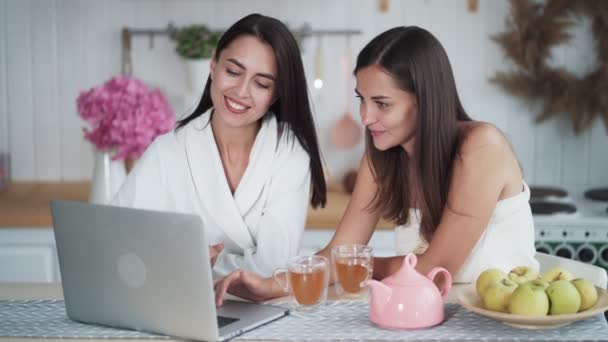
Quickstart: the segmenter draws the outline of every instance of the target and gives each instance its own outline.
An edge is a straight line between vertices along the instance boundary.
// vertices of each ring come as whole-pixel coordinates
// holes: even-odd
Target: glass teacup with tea
[[[371,279],[373,272],[373,249],[369,246],[352,244],[354,245],[339,245],[332,248],[332,259],[334,267],[334,275],[336,283],[336,290],[340,295],[353,296],[358,296],[362,294],[366,284],[367,280]]]
[[[325,301],[327,297],[327,291],[329,280],[329,263],[328,259],[322,256],[312,255],[314,256],[299,256],[291,258],[288,262],[287,268],[278,269],[274,272],[273,276],[276,282],[287,292],[291,292],[293,296],[293,308],[299,311],[308,311],[317,307]]]

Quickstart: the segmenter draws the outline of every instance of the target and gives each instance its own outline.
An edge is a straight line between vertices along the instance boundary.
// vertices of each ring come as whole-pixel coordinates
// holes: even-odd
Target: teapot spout
[[[390,299],[392,294],[392,289],[386,285],[381,282],[374,280],[368,280],[366,284],[370,286],[371,291],[370,308],[377,313],[382,312]]]

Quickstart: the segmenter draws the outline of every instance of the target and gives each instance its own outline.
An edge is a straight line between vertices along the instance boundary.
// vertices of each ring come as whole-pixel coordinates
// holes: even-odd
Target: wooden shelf
[[[89,182],[14,182],[9,185],[8,189],[0,193],[0,228],[5,227],[11,228],[24,227],[51,227],[52,223],[49,205],[50,200],[55,199],[82,201],[87,201],[90,187]],[[309,209],[306,226],[310,229],[332,229],[336,227],[350,199],[350,195],[335,187],[330,187],[328,194],[328,205],[322,209]],[[389,222],[381,221],[377,227],[381,229],[391,229],[395,226]]]
[[[9,184],[8,189],[0,193],[0,227],[51,227],[52,223],[49,205],[50,200],[54,199],[58,199],[82,201],[87,201],[90,186],[88,182],[14,182]]]

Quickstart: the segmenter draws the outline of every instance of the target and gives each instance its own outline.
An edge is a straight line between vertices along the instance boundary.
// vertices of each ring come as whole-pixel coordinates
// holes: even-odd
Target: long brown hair
[[[461,105],[449,59],[442,45],[430,32],[418,27],[395,27],[374,38],[358,55],[355,74],[361,69],[374,64],[382,67],[391,75],[401,89],[415,95],[418,113],[414,152],[411,156],[399,145],[385,151],[381,151],[375,148],[369,131],[366,132],[366,152],[369,158],[372,171],[378,190],[370,206],[371,210],[378,211],[386,218],[398,224],[406,224],[409,219],[409,211],[412,204],[412,192],[417,192],[416,204],[421,214],[421,233],[426,240],[430,241],[439,223],[442,213],[447,201],[453,162],[462,139],[458,127],[458,121],[467,121],[471,120]],[[414,163],[415,168],[410,170],[410,163]]]
[[[277,65],[278,76],[276,89],[278,98],[269,109],[269,114],[275,116],[278,123],[279,136],[281,135],[286,127],[292,130],[295,137],[309,156],[310,164],[312,194],[310,200],[312,207],[324,207],[326,203],[326,185],[316,132],[315,125],[308,96],[306,79],[300,50],[294,37],[285,24],[274,18],[258,14],[250,14],[240,19],[225,32],[221,36],[216,47],[215,60],[219,60],[220,53],[233,41],[243,35],[251,35],[269,44],[273,49]],[[184,127],[193,120],[207,112],[213,105],[210,92],[212,79],[208,77],[205,88],[200,101],[193,113],[178,122],[177,129]]]

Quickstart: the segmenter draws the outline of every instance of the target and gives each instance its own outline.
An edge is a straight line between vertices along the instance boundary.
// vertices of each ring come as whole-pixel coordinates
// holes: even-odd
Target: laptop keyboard
[[[234,318],[222,316],[217,316],[218,326],[220,328],[221,328],[227,325],[235,322],[239,320],[238,318]]]

